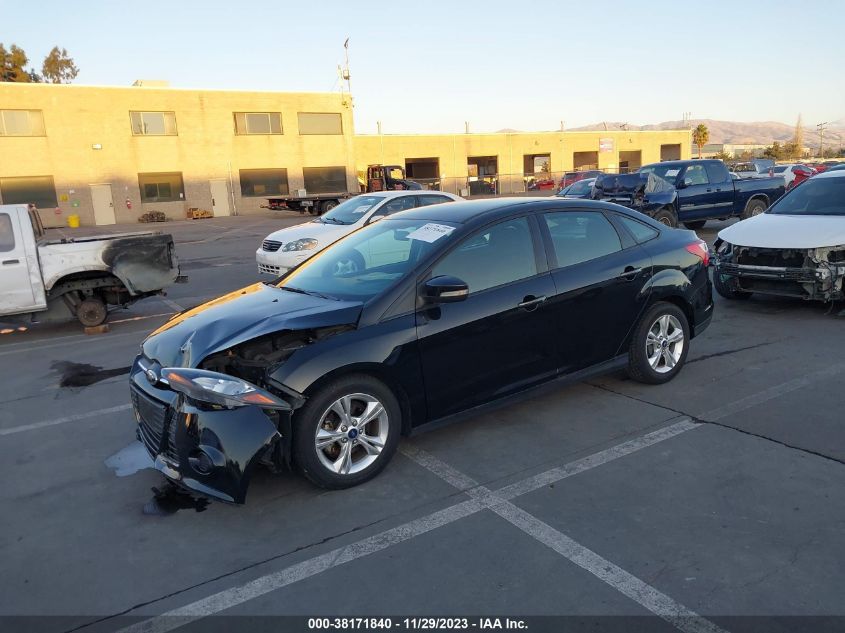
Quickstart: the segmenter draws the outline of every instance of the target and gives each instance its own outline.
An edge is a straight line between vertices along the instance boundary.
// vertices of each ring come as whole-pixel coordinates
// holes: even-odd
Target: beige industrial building
[[[36,203],[48,227],[65,225],[73,214],[84,224],[135,223],[144,212],[161,211],[170,219],[183,219],[190,207],[212,211],[216,216],[259,212],[269,196],[358,191],[360,173],[374,162],[404,166],[410,177],[429,186],[465,195],[522,193],[558,180],[563,172],[575,169],[629,170],[648,162],[691,156],[689,130],[418,135],[355,135],[350,96],[337,93],[286,93],[172,89],[158,82],[136,82],[136,86],[124,87],[0,83],[0,203]]]

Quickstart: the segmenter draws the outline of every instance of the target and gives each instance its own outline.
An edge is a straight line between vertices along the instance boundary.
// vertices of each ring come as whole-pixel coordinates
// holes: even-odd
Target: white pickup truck
[[[172,283],[181,281],[172,236],[154,232],[48,240],[36,208],[23,205],[0,205],[0,317],[4,320],[28,318],[41,321],[75,317],[85,326],[97,326],[106,320],[109,306],[125,306],[141,298],[159,294]]]

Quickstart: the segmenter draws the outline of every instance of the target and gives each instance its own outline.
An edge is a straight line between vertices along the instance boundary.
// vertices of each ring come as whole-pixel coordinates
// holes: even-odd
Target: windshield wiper
[[[324,217],[320,219],[325,223],[340,224],[344,224],[346,223],[338,219],[330,217]]]
[[[314,291],[288,286],[276,286],[282,289],[292,292],[313,296],[329,300],[340,300],[335,297]]]

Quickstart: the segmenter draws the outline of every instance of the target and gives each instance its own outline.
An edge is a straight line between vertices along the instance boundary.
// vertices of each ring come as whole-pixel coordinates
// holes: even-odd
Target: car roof
[[[816,180],[828,178],[845,178],[845,170],[827,170],[817,174],[812,177],[812,180]]]
[[[562,210],[567,208],[617,210],[629,214],[631,210],[604,202],[581,199],[565,199],[554,196],[544,197],[508,197],[479,199],[452,203],[446,203],[407,210],[393,215],[388,219],[423,220],[435,222],[446,222],[469,225],[482,224],[499,217],[509,215],[516,209],[534,210],[544,208]]]

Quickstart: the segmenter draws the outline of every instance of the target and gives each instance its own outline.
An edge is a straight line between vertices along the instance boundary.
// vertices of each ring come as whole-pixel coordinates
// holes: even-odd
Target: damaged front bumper
[[[832,301],[844,299],[843,287],[845,280],[845,247],[806,249],[777,249],[736,246],[717,239],[713,262],[715,273],[721,276],[722,281],[738,291],[783,296],[790,296],[810,300]]]
[[[152,379],[161,369],[141,362],[139,357],[134,364],[130,378],[130,392],[137,425],[136,434],[154,461],[155,467],[172,482],[191,491],[232,503],[244,503],[250,479],[256,467],[263,464],[277,471],[289,465],[291,416],[293,407],[268,409],[255,405],[230,407],[200,402],[170,389],[160,381],[153,383]]]

